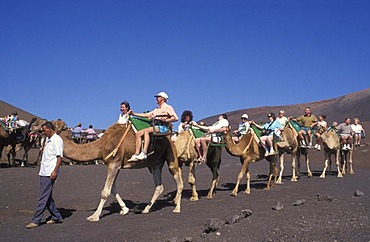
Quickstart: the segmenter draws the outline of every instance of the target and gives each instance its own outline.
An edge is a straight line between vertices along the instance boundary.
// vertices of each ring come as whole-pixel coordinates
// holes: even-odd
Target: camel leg
[[[250,169],[248,169],[249,161],[244,161],[243,166],[242,164],[242,168],[238,175],[237,180],[235,187],[232,192],[231,195],[233,196],[237,196],[238,190],[240,183],[240,182],[243,177],[244,173],[246,173],[246,171]]]
[[[282,184],[282,177],[284,169],[284,153],[280,154],[279,153],[280,167],[280,171],[279,176],[277,180],[277,184]]]
[[[292,155],[292,176],[291,181],[297,182],[295,181],[297,181],[296,170],[296,166],[295,168],[296,164],[296,153],[293,152]]]
[[[114,196],[119,204],[121,208],[120,214],[122,215],[126,215],[129,211],[129,210],[119,194],[116,189],[116,180],[118,179],[114,179],[114,182],[113,183],[111,192]],[[116,177],[117,178],[119,172],[119,170]]]
[[[278,171],[275,160],[268,160],[270,164],[270,168],[269,177],[267,185],[268,186],[264,189],[269,191],[271,186],[270,186],[272,178],[273,175],[274,177],[274,182],[273,187],[275,187],[277,180]],[[275,157],[271,159],[276,159]]]
[[[346,174],[346,163],[347,155],[343,150],[341,157],[341,163],[339,164],[342,164],[342,174]]]
[[[177,165],[171,162],[167,162],[167,165],[168,163],[170,173],[173,175],[177,188],[177,192],[175,197],[174,202],[176,206],[174,210],[172,211],[175,213],[180,213],[181,211],[181,200],[183,188],[184,187],[182,175],[182,169]]]
[[[322,174],[321,173],[320,178],[325,178],[326,168],[327,170],[329,158],[327,154],[325,154],[325,158],[324,167]]]
[[[355,174],[353,168],[353,159],[352,161],[353,156],[353,152],[351,149],[349,152],[349,162],[348,160],[349,166],[349,174]]]
[[[160,195],[162,194],[163,190],[164,190],[163,185],[160,185],[155,188],[155,191],[152,198],[150,202],[145,208],[142,213],[145,214],[149,213],[150,209],[159,196]]]
[[[342,172],[340,170],[340,160],[339,162],[340,156],[340,150],[338,149],[336,153],[336,164],[338,172],[337,178],[338,177],[343,177]],[[344,162],[345,164],[345,161]]]
[[[218,176],[212,180],[212,183],[209,191],[207,195],[208,200],[209,199],[213,198],[214,195],[214,191],[217,186],[217,184],[219,180],[219,176]]]
[[[193,161],[192,161],[189,166],[189,176],[188,183],[190,184],[192,192],[192,197],[191,195],[190,201],[198,201],[199,199],[198,194],[197,192],[195,182],[196,184],[195,173],[196,163]]]
[[[308,155],[308,154],[305,155],[306,165],[307,169],[308,177],[312,177],[312,173],[310,169],[310,161]]]
[[[94,213],[94,214],[88,217],[87,220],[92,221],[99,221],[102,210],[105,203],[112,190],[112,187],[118,174],[120,167],[120,163],[115,161],[116,160],[111,160],[109,164],[108,165],[107,172],[107,176],[106,180],[105,185],[101,193],[101,199],[97,209]],[[122,199],[121,200],[123,203]]]
[[[180,168],[178,168],[178,172],[174,175],[174,179],[177,185],[177,192],[176,196],[174,200],[174,202],[176,205],[175,209],[172,211],[175,213],[180,213],[181,211],[181,201],[182,193],[184,185],[183,186],[182,169]]]
[[[161,176],[162,170],[164,163],[159,163],[161,164],[157,164],[150,168],[149,168],[153,176],[154,181],[155,185],[155,190],[153,195],[149,203],[145,208],[142,213],[145,214],[149,213],[150,209],[159,196],[161,195],[164,190],[164,188],[162,182],[162,178]]]
[[[250,186],[250,177],[249,166],[246,172],[246,189],[244,193],[246,194],[250,194],[251,191]]]

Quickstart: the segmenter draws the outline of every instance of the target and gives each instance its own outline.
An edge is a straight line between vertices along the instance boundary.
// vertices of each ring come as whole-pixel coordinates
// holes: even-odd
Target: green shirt
[[[305,127],[311,127],[313,123],[314,123],[318,121],[316,117],[315,116],[311,114],[310,116],[303,115],[298,118],[297,121],[301,123]]]

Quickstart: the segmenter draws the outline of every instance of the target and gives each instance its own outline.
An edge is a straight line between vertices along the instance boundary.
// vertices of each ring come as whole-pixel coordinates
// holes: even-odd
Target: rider
[[[5,121],[6,125],[10,132],[14,132],[12,131],[17,128],[18,125],[17,124],[18,116],[16,115],[18,115],[16,111],[12,112],[12,114],[5,117]]]
[[[168,95],[164,92],[160,92],[155,96],[158,106],[158,107],[152,111],[147,113],[136,113],[131,110],[129,111],[129,115],[132,115],[152,119],[154,120],[154,127],[149,127],[139,131],[136,134],[136,148],[135,152],[132,156],[128,161],[132,161],[145,160],[147,157],[147,151],[149,146],[150,138],[150,133],[154,133],[152,132],[163,134],[169,132],[171,123],[177,121],[178,117],[173,107],[167,104],[168,99]],[[144,143],[143,150],[140,152],[141,145],[142,141],[142,137],[144,137]]]
[[[350,150],[351,148],[353,131],[351,126],[350,123],[351,122],[350,118],[346,118],[343,123],[339,124],[337,128],[338,132],[339,133],[341,138],[342,148],[344,150]]]
[[[305,112],[305,114],[298,117],[295,121],[302,123],[303,127],[301,127],[301,129],[298,133],[300,139],[302,143],[301,147],[304,148],[313,148],[312,143],[312,127],[315,126],[318,120],[317,119],[314,115],[311,114],[311,109],[308,107],[306,107]],[[307,146],[304,138],[304,134],[307,134],[308,138],[308,146]]]
[[[269,156],[277,154],[276,153],[274,149],[273,142],[273,136],[275,132],[275,130],[279,130],[283,128],[281,124],[277,119],[276,121],[276,117],[274,113],[268,113],[267,117],[270,120],[263,125],[260,125],[252,121],[252,125],[253,124],[258,128],[262,130],[263,129],[267,130],[266,134],[261,134],[261,139],[260,137],[261,144],[265,150],[265,156]]]
[[[237,135],[235,136],[237,137],[233,137],[233,140],[236,142],[238,142],[242,136],[242,135],[246,134],[250,127],[250,124],[248,118],[249,118],[248,114],[243,114],[241,117],[241,121],[238,126],[238,129],[233,131],[233,134]]]
[[[198,156],[198,161],[203,162],[207,161],[206,160],[208,145],[211,141],[217,143],[218,143],[222,140],[218,134],[225,131],[229,128],[229,122],[227,119],[227,114],[222,114],[218,117],[218,121],[213,124],[210,126],[200,125],[193,121],[191,124],[192,125],[203,130],[207,131],[208,135],[204,137],[196,138],[195,141],[195,145]]]

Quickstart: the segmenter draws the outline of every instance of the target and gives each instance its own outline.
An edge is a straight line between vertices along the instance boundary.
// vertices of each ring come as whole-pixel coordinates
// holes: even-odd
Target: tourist
[[[170,130],[171,123],[177,121],[178,117],[173,107],[167,104],[168,99],[168,95],[164,92],[160,92],[155,96],[158,106],[157,108],[150,112],[146,113],[136,113],[131,110],[129,111],[129,115],[133,114],[132,115],[145,118],[154,119],[154,127],[149,127],[139,131],[136,134],[136,148],[135,152],[129,160],[129,162],[141,160],[145,160],[147,157],[147,151],[149,146],[150,138],[150,134],[154,132],[156,133],[163,134],[168,133]],[[142,140],[144,137],[144,143],[143,150],[140,152]]]
[[[58,223],[62,222],[62,217],[56,206],[52,196],[53,190],[54,185],[59,173],[59,168],[62,162],[63,154],[63,141],[60,136],[56,134],[54,125],[50,122],[47,122],[42,125],[42,130],[47,138],[45,144],[44,151],[42,157],[39,174],[40,178],[40,189],[38,203],[37,208],[30,224],[26,225],[28,229],[34,228],[39,226],[42,218],[43,213],[47,208],[51,215],[51,219],[45,223],[50,224]]]

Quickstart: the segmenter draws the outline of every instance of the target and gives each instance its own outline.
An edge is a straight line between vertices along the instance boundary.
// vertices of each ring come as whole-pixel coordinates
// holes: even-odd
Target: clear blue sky
[[[333,98],[370,87],[370,1],[281,0],[277,1],[252,0],[212,1],[135,0],[129,1],[122,0],[50,1],[2,0],[0,4],[0,66],[1,100],[39,116],[49,119],[63,118],[69,126],[74,126],[80,121],[85,128],[91,123],[96,128],[107,128],[118,119],[120,101],[130,101],[133,111],[140,112],[153,109],[157,106],[153,95],[163,90],[169,94],[169,104],[173,105],[179,117],[184,109],[192,110],[196,120],[229,111],[268,105],[286,105]]]

